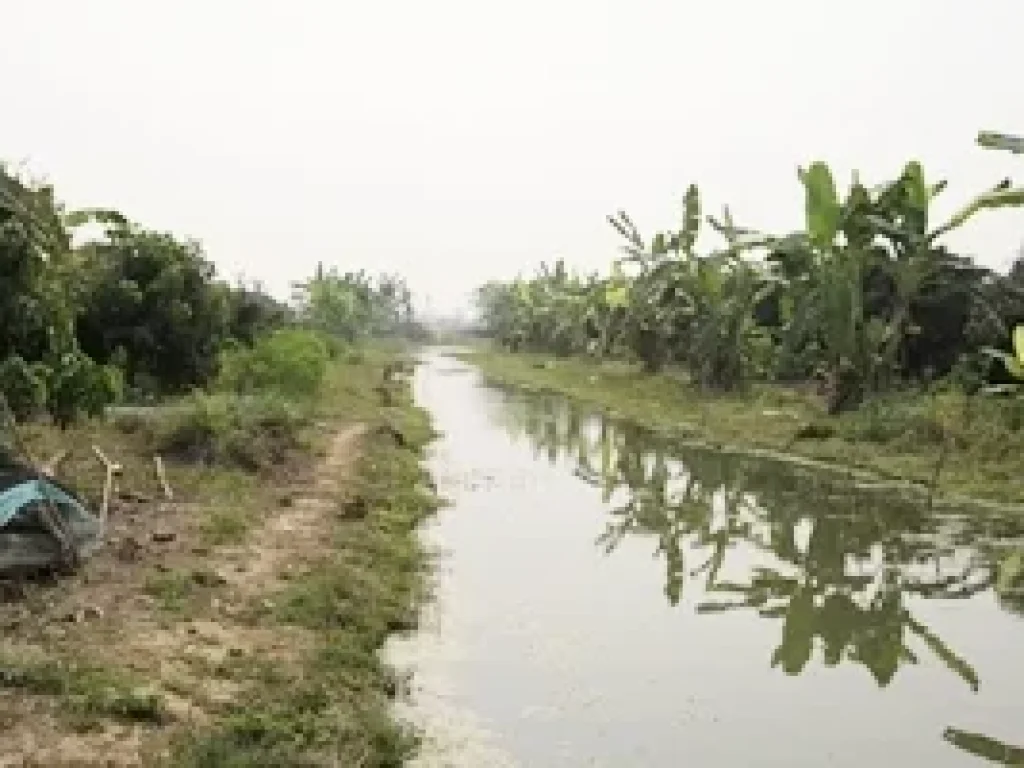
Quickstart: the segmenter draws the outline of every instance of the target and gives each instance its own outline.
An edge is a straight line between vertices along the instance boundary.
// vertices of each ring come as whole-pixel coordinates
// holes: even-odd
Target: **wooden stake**
[[[92,449],[95,454],[103,464],[106,470],[106,476],[100,513],[101,537],[105,532],[110,503],[114,493],[116,482],[116,476],[121,473],[122,469],[121,465],[110,461],[97,445],[93,445]]]
[[[173,492],[168,481],[163,460],[160,455],[155,455],[154,460],[157,477],[162,487],[166,501],[173,500]]]

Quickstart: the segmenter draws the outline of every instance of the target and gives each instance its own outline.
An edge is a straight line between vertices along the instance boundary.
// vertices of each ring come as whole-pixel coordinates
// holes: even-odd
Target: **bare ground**
[[[200,503],[124,502],[114,510],[107,545],[71,578],[49,583],[6,584],[0,599],[0,658],[8,669],[13,659],[29,665],[86,662],[142,682],[139,694],[154,693],[166,703],[158,723],[144,724],[105,714],[87,718],[68,716],[67,696],[32,693],[27,687],[0,687],[0,766],[149,766],[167,756],[170,740],[180,732],[204,724],[230,704],[244,700],[246,683],[217,672],[232,663],[252,662],[291,666],[314,641],[307,630],[288,626],[259,626],[252,609],[254,604],[272,605],[275,595],[295,574],[316,564],[329,540],[330,512],[336,508],[358,453],[362,425],[341,428],[332,438],[325,456],[314,470],[292,475],[291,482],[265,489],[263,515],[238,544],[210,546],[202,527],[210,508]]]

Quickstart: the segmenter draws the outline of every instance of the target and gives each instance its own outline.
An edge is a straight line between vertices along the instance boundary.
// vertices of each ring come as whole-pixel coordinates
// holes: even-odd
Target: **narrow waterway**
[[[428,352],[417,370],[416,395],[443,435],[434,445],[429,465],[448,505],[423,533],[437,553],[436,596],[420,632],[392,645],[392,659],[412,672],[411,693],[401,712],[424,730],[423,766],[931,766],[1012,765],[1024,760],[1024,520],[990,514],[937,514],[887,489],[850,486],[842,479],[777,463],[678,446],[557,397],[514,393],[485,385],[478,371],[441,352]]]

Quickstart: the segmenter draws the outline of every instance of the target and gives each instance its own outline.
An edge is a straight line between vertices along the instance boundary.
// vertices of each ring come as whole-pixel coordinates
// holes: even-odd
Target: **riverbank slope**
[[[933,487],[941,498],[969,497],[991,502],[1022,504],[1024,494],[1024,405],[978,397],[967,399],[955,393],[893,395],[867,403],[859,411],[835,417],[826,416],[813,394],[771,385],[753,384],[743,393],[711,395],[697,391],[684,376],[675,373],[643,374],[637,367],[623,363],[475,349],[461,356],[479,367],[488,380],[510,386],[562,394],[587,402],[606,412],[659,431],[717,445],[769,450],[867,472],[877,477]]]
[[[281,425],[265,424],[258,433],[235,438],[233,452],[245,454],[242,463],[167,461],[173,500],[164,499],[153,469],[154,436],[163,428],[133,415],[62,432],[37,426],[25,434],[32,455],[45,458],[61,447],[73,447],[60,475],[97,502],[102,478],[89,449],[95,444],[124,467],[121,491],[112,505],[106,546],[73,575],[59,579],[3,582],[0,651],[0,762],[51,766],[70,765],[279,766],[302,765],[392,766],[400,764],[414,747],[415,737],[391,718],[391,701],[401,686],[377,654],[387,634],[414,626],[423,592],[424,556],[414,529],[437,505],[420,461],[420,451],[432,435],[426,416],[412,404],[408,381],[390,375],[397,354],[370,350],[351,354],[334,364],[326,389],[300,434],[279,451]]]

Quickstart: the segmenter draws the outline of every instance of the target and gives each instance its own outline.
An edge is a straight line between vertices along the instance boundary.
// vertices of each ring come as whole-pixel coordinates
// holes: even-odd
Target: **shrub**
[[[252,471],[279,464],[303,446],[301,432],[308,424],[308,417],[294,405],[280,398],[196,393],[182,401],[181,405],[159,426],[157,440],[158,450],[172,458],[200,464],[233,466]]]
[[[83,415],[91,417],[102,415],[107,405],[115,402],[123,391],[123,380],[116,369],[100,365],[80,351],[74,350],[60,356],[50,370],[48,382],[48,409],[55,421],[63,430]]]
[[[46,371],[29,364],[18,355],[12,355],[0,363],[0,392],[15,418],[20,421],[32,418],[42,412],[47,402]]]
[[[332,351],[326,340],[318,333],[296,329],[280,329],[262,337],[251,347],[233,347],[222,353],[220,374],[217,383],[218,389],[244,395],[260,393],[268,393],[298,400],[311,398],[319,392],[325,376]]]

